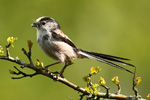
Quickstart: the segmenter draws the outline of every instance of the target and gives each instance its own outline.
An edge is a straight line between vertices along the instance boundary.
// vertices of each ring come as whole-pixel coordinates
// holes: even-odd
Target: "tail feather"
[[[135,67],[135,66],[129,63],[128,63],[121,61],[119,61],[122,60],[131,60],[129,59],[120,57],[108,55],[99,53],[92,52],[81,50],[84,52],[88,54],[94,55],[94,56],[98,57],[112,61],[123,64],[128,65],[134,67]],[[118,59],[119,59],[121,59],[119,60]]]
[[[122,60],[128,60],[130,59],[119,57],[113,56],[99,53],[91,52],[83,50],[81,50],[80,54],[89,58],[97,60],[110,65],[117,68],[124,70],[131,73],[134,73],[129,70],[125,68],[120,66],[121,65],[114,64],[116,63],[110,62],[112,61],[126,65],[128,65],[134,67],[136,67],[134,65],[121,61],[119,61]],[[118,59],[119,59],[121,59],[119,60]]]
[[[110,55],[99,53],[86,51],[82,50],[82,51],[92,54],[96,56],[100,56],[106,59],[115,58],[116,59],[125,60],[129,60],[131,59],[119,57]]]

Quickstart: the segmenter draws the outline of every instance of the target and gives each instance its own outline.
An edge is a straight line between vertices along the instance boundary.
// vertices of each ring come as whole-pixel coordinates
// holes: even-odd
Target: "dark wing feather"
[[[53,31],[52,30],[52,34],[53,38],[54,38],[59,41],[62,41],[68,44],[74,48],[77,48],[73,42],[61,31],[62,30],[57,29]]]

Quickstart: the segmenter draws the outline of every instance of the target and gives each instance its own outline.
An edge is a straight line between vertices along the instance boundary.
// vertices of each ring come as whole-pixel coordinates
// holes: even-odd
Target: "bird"
[[[57,64],[64,63],[64,65],[60,72],[58,74],[58,78],[59,76],[63,78],[63,73],[67,66],[73,64],[72,61],[73,59],[82,58],[80,59],[87,58],[88,58],[96,60],[107,64],[120,69],[123,70],[124,70],[130,73],[134,73],[133,72],[115,63],[119,63],[121,64],[130,66],[135,67],[134,65],[126,62],[125,61],[131,60],[126,58],[115,56],[109,55],[101,53],[94,52],[88,51],[78,48],[68,36],[64,34],[60,27],[60,26],[56,20],[50,17],[44,16],[43,17],[39,17],[32,25],[32,27],[36,27],[37,33],[37,42],[39,46],[45,54],[51,58],[52,58],[57,61],[56,62],[49,65],[45,66],[45,70],[46,68],[48,71],[48,67],[52,66]]]

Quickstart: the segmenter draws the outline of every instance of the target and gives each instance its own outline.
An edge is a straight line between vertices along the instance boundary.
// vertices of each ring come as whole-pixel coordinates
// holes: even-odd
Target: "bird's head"
[[[50,30],[48,31],[55,29],[60,29],[60,27],[58,23],[52,18],[48,17],[41,17],[37,19],[32,25],[32,27],[35,27],[39,30]]]

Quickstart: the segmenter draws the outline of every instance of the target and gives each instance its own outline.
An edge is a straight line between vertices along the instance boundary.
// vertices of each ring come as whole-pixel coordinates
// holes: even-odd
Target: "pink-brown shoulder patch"
[[[55,31],[54,29],[54,32],[63,36],[64,36],[64,34],[60,29],[56,29]]]

